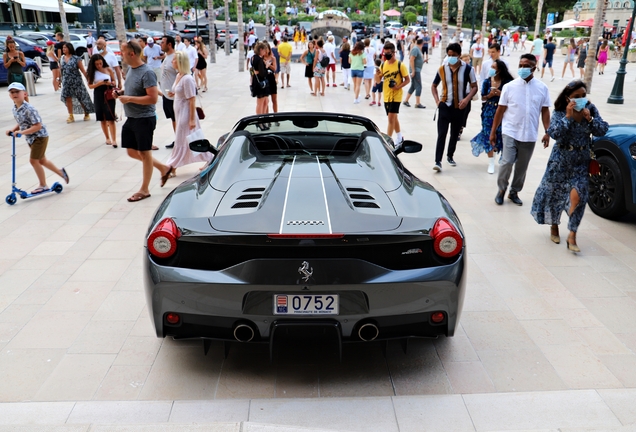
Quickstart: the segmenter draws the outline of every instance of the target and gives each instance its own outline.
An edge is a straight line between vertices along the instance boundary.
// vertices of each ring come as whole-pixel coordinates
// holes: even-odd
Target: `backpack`
[[[326,68],[330,63],[329,57],[321,53],[322,57],[319,61],[321,66],[324,68]]]

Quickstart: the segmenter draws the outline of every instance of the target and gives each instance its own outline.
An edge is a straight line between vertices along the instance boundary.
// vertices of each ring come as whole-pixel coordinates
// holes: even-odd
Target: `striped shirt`
[[[474,69],[462,61],[460,67],[454,72],[448,64],[445,64],[440,67],[432,84],[437,85],[442,82],[442,94],[440,101],[451,107],[459,108],[459,102],[468,95],[467,88],[469,83],[476,83],[476,79]]]

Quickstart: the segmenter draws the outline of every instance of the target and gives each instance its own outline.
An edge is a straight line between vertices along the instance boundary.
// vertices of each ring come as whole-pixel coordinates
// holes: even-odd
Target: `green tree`
[[[404,12],[404,17],[408,24],[415,23],[417,20],[417,16],[415,13],[411,12],[406,12],[405,14]]]
[[[499,19],[512,21],[514,23],[518,23],[522,21],[524,17],[524,13],[523,6],[520,0],[507,0],[504,2],[500,2],[498,10],[499,15]]]

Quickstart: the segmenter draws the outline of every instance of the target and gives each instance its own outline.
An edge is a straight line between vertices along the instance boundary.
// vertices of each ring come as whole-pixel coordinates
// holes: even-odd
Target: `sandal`
[[[161,181],[160,186],[163,187],[166,183],[174,169],[172,166],[169,166],[169,168],[167,172],[163,175],[161,177]]]
[[[62,176],[66,183],[67,185],[69,182],[69,177],[65,169],[66,168],[62,168],[61,170],[63,175]]]
[[[48,187],[39,187],[30,192],[33,196],[34,195],[40,194],[46,192],[50,190]]]
[[[150,197],[152,195],[148,194],[143,194],[138,192],[134,194],[126,200],[129,202],[137,202],[145,199]]]

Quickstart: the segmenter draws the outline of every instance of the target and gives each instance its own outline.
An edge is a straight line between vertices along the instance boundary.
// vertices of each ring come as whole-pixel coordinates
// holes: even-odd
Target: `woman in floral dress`
[[[494,152],[500,152],[502,148],[502,140],[501,125],[497,130],[497,135],[496,146],[492,147],[490,143],[490,135],[495,114],[498,104],[503,86],[514,79],[509,72],[506,63],[500,60],[495,60],[489,71],[489,78],[484,80],[481,93],[483,102],[481,115],[482,123],[482,129],[480,133],[471,140],[472,150],[474,156],[478,157],[483,152],[487,152],[489,159],[488,173],[493,174],[495,170]]]
[[[62,84],[61,101],[66,105],[69,116],[66,122],[69,123],[75,122],[73,113],[84,114],[84,121],[90,120],[89,114],[96,112],[80,73],[87,78],[87,73],[81,60],[75,53],[74,46],[70,43],[65,43],[62,50],[63,55],[60,59],[60,65],[62,73]]]
[[[559,228],[561,214],[565,210],[569,216],[568,228],[570,232],[566,244],[570,251],[581,252],[576,243],[576,233],[581,222],[589,195],[589,166],[591,155],[592,136],[604,136],[610,126],[601,117],[597,109],[586,97],[587,88],[584,82],[577,80],[568,84],[555,101],[555,107],[547,133],[556,141],[549,159],[544,176],[534,198],[531,213],[538,224],[551,224],[551,240],[556,244],[560,243]]]
[[[174,97],[174,109],[176,122],[175,139],[175,144],[170,157],[166,163],[170,168],[171,172],[176,174],[176,168],[186,165],[199,162],[207,162],[213,158],[212,153],[193,153],[189,148],[188,135],[201,128],[199,122],[196,112],[196,85],[195,80],[190,73],[189,59],[186,53],[181,51],[176,51],[172,61],[172,65],[178,72],[175,82],[168,96]]]

